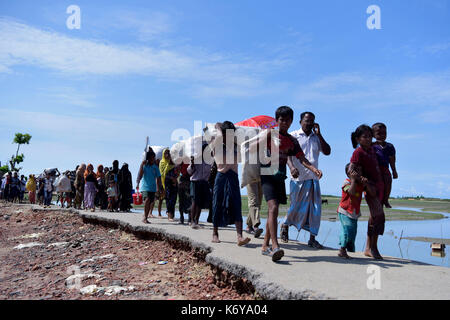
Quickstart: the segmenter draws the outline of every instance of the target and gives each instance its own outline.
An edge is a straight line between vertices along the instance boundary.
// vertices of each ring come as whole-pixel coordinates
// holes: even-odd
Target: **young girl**
[[[115,203],[117,202],[117,195],[116,186],[114,181],[110,181],[109,188],[108,186],[107,192],[108,200],[108,204],[107,208],[109,212],[113,212],[115,207]]]
[[[359,167],[354,166],[353,171],[349,170],[350,164],[349,162],[344,169],[348,177],[344,182],[342,189],[342,195],[337,212],[342,226],[340,238],[340,248],[338,256],[343,258],[350,259],[350,255],[349,257],[346,251],[355,252],[355,242],[357,231],[357,221],[361,214],[360,211],[360,206],[362,198],[362,194],[365,189],[369,193],[373,196],[375,196],[375,191],[366,178],[361,176],[361,172]]]
[[[366,193],[366,201],[369,207],[370,215],[368,223],[368,234],[366,246],[364,254],[375,259],[382,259],[377,247],[378,236],[384,234],[385,216],[381,202],[383,195],[383,184],[375,151],[372,144],[373,133],[371,128],[366,125],[360,125],[351,135],[352,144],[355,150],[350,160],[351,165],[349,169],[355,171],[355,167],[361,167],[361,175],[356,175],[361,180],[361,176],[366,177],[368,181],[367,183],[373,185],[375,189],[376,196]]]

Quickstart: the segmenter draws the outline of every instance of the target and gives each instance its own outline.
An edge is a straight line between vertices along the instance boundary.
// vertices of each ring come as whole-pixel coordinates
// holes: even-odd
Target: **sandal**
[[[244,239],[239,241],[238,244],[238,246],[243,246],[247,244],[251,241],[251,239],[247,237],[247,238]]]
[[[267,248],[267,249],[261,251],[262,256],[263,255],[270,256],[272,252],[272,249],[271,248]]]
[[[289,236],[288,233],[288,226],[284,224],[281,225],[280,233],[280,237],[282,241],[282,242],[287,243],[288,243]]]
[[[279,247],[275,249],[271,252],[272,260],[274,262],[279,261],[284,255],[284,251]]]
[[[308,242],[308,246],[311,247],[318,249],[323,249],[324,247],[316,240],[312,240],[314,241],[309,240]]]
[[[259,228],[255,230],[254,235],[255,238],[259,238],[261,235],[263,231],[263,229]]]

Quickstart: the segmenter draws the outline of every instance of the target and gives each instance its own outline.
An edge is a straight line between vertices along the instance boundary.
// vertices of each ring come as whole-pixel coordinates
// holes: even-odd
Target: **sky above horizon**
[[[396,147],[399,179],[393,182],[392,195],[450,198],[450,138],[450,1],[309,1],[205,1],[0,1],[0,160],[3,165],[17,149],[12,143],[15,132],[32,134],[31,144],[20,147],[26,158],[21,165],[25,174],[42,172],[44,168],[74,169],[79,162],[110,165],[114,159],[128,163],[135,181],[147,135],[151,145],[172,146],[172,132],[182,127],[194,134],[194,121],[213,122],[228,120],[236,122],[258,115],[273,115],[278,106],[289,105],[295,110],[291,131],[299,129],[300,112],[314,111],[324,137],[333,149],[330,156],[321,155],[319,166],[324,174],[321,183],[322,194],[340,195],[340,188],[345,177],[344,168],[353,151],[349,135],[361,124],[385,123],[388,128],[388,140]],[[368,5],[379,5],[381,12],[381,29],[369,30],[366,25]],[[69,5],[78,5],[81,10],[81,29],[69,29],[66,25]]]

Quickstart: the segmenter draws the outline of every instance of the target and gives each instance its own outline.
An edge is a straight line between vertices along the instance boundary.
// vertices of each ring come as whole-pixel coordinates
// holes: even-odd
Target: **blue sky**
[[[344,176],[344,167],[353,152],[349,134],[361,123],[385,122],[388,127],[388,140],[396,146],[399,178],[393,185],[393,196],[416,195],[450,198],[450,172],[448,165],[450,150],[450,1],[228,1],[0,1],[0,160],[3,164],[16,150],[11,143],[15,132],[31,133],[31,143],[21,149],[25,155],[24,173],[41,172],[45,167],[72,168],[80,162],[110,165],[114,158],[128,163],[135,178],[146,137],[150,135],[151,145],[172,145],[171,134],[177,127],[193,131],[194,121],[213,122],[227,120],[235,122],[260,114],[272,115],[279,105],[289,105],[296,111],[292,130],[298,129],[299,113],[308,110],[314,112],[324,136],[332,147],[332,156],[320,158],[320,167],[323,171],[322,193],[338,195]],[[373,3],[381,8],[381,30],[368,30],[366,8]],[[68,30],[66,8],[73,3],[81,8],[81,29]]]

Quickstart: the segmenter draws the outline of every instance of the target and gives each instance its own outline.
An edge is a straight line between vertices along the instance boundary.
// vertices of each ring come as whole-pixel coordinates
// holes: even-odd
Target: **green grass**
[[[400,207],[423,208],[423,211],[450,212],[450,201],[435,199],[394,199],[394,198],[389,200],[393,207]],[[441,214],[437,213],[432,213],[418,212],[406,210],[385,209],[386,220],[418,220],[441,219],[445,217]],[[321,198],[324,200],[328,200],[328,204],[324,204],[322,207],[322,219],[326,220],[337,217],[336,211],[340,201],[340,197],[326,195]],[[242,215],[246,216],[248,213],[248,198],[246,195],[242,195]],[[361,220],[367,220],[369,216],[369,211],[367,206],[364,206],[365,202],[363,199],[361,210],[362,214]],[[288,204],[279,206],[279,216],[282,217],[287,214],[289,207],[289,199]],[[267,204],[263,199],[261,207],[261,217],[267,218],[268,209]],[[164,200],[162,208],[162,212],[164,213],[166,209]],[[143,208],[143,206],[135,206],[135,208]],[[176,207],[178,210],[178,201]],[[158,209],[155,206],[154,210]]]

